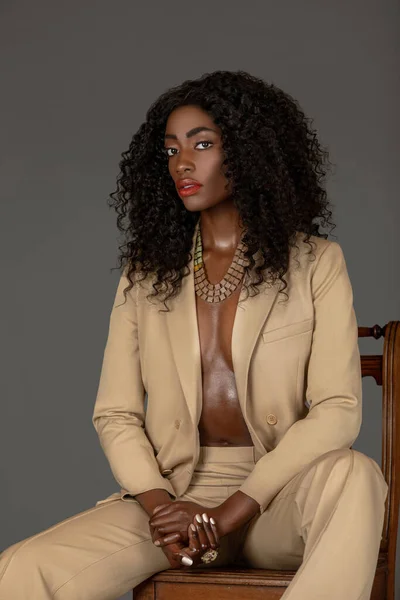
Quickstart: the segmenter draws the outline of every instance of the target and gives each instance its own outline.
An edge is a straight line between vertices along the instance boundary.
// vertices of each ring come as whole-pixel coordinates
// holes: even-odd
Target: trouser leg
[[[156,572],[170,568],[169,562],[163,551],[152,544],[148,524],[148,516],[139,504],[114,498],[57,524],[42,532],[9,547],[0,556],[0,600],[114,600],[133,588]]]
[[[248,528],[242,553],[249,565],[259,568],[299,569],[282,598],[286,600],[336,600],[341,597],[350,600],[369,600],[376,568],[382,534],[387,486],[379,466],[368,456],[352,449],[343,449],[329,452],[314,460],[277,495],[263,514],[254,519]]]
[[[155,573],[169,569],[170,564],[162,549],[153,544],[149,529],[149,517],[137,501],[123,501],[117,492],[113,497],[101,501],[94,507],[57,524],[50,528],[11,546],[0,554],[0,600],[115,600]],[[196,485],[190,485],[185,493],[178,500],[192,501],[206,507],[213,507],[223,502],[228,496],[227,488],[222,485],[201,485],[208,482],[207,476],[197,476]],[[230,562],[240,545],[240,532],[234,532],[229,536],[222,537],[220,552],[217,560],[204,566],[222,566]]]

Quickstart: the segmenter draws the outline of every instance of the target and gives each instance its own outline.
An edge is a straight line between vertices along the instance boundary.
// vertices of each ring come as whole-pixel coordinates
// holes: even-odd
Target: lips
[[[202,183],[201,185],[197,180],[186,178],[188,179],[179,180],[176,185],[179,191],[180,190],[186,187],[188,188],[186,189],[193,189],[186,186],[190,186],[201,187]]]
[[[181,197],[184,197],[191,196],[199,192],[202,186],[200,185],[190,185],[187,187],[182,187],[178,189],[178,192]]]

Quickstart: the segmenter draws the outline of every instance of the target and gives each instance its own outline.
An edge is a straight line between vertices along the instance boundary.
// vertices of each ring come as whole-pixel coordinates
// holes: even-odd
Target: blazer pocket
[[[267,343],[284,339],[295,336],[300,334],[305,333],[313,329],[314,319],[310,318],[299,322],[292,323],[288,325],[271,330],[262,332],[263,343]]]

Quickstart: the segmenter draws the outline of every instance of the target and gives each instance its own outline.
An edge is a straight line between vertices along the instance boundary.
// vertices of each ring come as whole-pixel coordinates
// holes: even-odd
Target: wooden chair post
[[[388,569],[387,590],[387,600],[395,600],[395,580],[397,535],[399,512],[400,486],[400,354],[400,321],[393,321],[388,323],[385,329],[385,335],[382,370],[383,403],[382,412],[382,471],[389,486],[383,531],[382,550],[387,552]]]

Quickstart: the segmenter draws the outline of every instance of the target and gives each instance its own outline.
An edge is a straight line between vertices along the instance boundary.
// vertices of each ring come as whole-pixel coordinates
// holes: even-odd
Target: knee
[[[386,498],[388,487],[381,470],[375,460],[363,453],[353,449],[346,448],[331,451],[319,457],[313,464],[314,470],[320,472],[320,478],[315,477],[315,482],[321,482],[321,478],[331,484],[335,481],[341,488],[350,480],[357,483],[353,487],[361,497],[370,490],[381,489],[383,500]]]
[[[325,454],[320,457],[322,463],[327,462],[329,466],[332,461],[337,463],[337,470],[344,472],[347,475],[351,474],[356,477],[360,477],[368,479],[377,479],[386,485],[381,469],[375,460],[363,453],[350,448],[334,450]]]
[[[379,488],[382,493],[383,500],[385,500],[387,495],[388,487],[381,469],[377,462],[367,455],[356,450],[350,449],[352,456],[353,463],[352,468],[352,476],[355,477],[361,488],[365,490],[366,487],[370,487]]]
[[[38,544],[34,537],[30,539],[23,540],[5,549],[0,555],[0,591],[2,588],[2,584],[6,579],[8,583],[11,578],[16,580],[20,577],[22,573],[30,573],[37,566],[40,553],[38,548]]]

